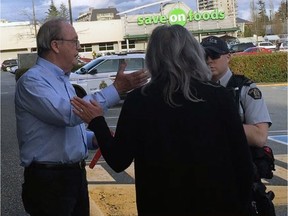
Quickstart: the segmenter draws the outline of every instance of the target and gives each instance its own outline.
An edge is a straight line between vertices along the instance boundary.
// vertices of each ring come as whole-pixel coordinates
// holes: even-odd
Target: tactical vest
[[[243,106],[243,104],[240,97],[242,87],[245,86],[250,86],[253,82],[253,81],[243,75],[237,75],[233,74],[229,80],[226,87],[231,93],[233,97],[235,102],[238,109],[239,110],[241,105],[241,107],[245,115],[245,110]],[[243,123],[245,123],[245,116],[244,119]]]
[[[251,146],[250,148],[254,166],[255,176],[255,181],[253,185],[252,198],[250,209],[251,216],[276,216],[275,211],[274,205],[272,201],[274,199],[274,195],[273,191],[266,192],[266,186],[262,183],[260,179],[263,178],[271,179],[273,176],[272,170],[275,170],[274,160],[274,156],[271,148],[267,146],[262,147],[264,148],[254,147]],[[233,74],[229,80],[226,87],[229,91],[233,97],[237,107],[240,111],[240,105],[245,115],[245,110],[242,103],[240,98],[241,90],[243,86],[249,86],[254,82],[243,75],[237,75]],[[243,122],[245,124],[245,116]]]

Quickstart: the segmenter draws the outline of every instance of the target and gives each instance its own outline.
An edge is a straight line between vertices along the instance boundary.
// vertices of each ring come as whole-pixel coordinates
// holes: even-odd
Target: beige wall
[[[85,22],[74,22],[73,25],[78,35],[79,39],[81,43],[97,43],[118,41],[122,41],[124,32],[123,31],[123,27],[122,20],[120,19],[118,20],[97,21]]]
[[[1,23],[0,26],[0,48],[1,52],[0,57],[0,62],[10,58],[17,58],[17,54],[22,53],[30,53],[32,48],[36,49],[36,44],[35,31],[34,26],[29,24],[29,22],[22,22],[20,23]],[[79,37],[81,43],[89,44],[90,43],[96,45],[93,45],[96,50],[99,49],[96,43],[109,42],[115,42],[117,48],[118,41],[123,41],[123,22],[120,18],[119,20],[96,21],[88,22],[78,22],[72,23]],[[89,57],[90,53],[83,53],[83,56]],[[37,30],[40,28],[37,26]]]
[[[143,16],[147,17],[161,14],[140,14],[138,15],[132,15],[124,16],[120,19],[114,20],[83,22],[74,22],[73,25],[79,37],[80,43],[83,45],[88,44],[92,44],[92,50],[98,53],[99,51],[99,43],[111,42],[114,44],[114,48],[113,52],[117,52],[121,51],[121,41],[124,41],[124,35],[140,35],[151,34],[152,30],[158,25],[145,25],[139,26],[137,23],[137,16]],[[31,53],[32,49],[36,50],[35,28],[27,22],[23,22],[19,23],[0,23],[0,62],[9,58],[17,58],[17,54],[22,53]],[[227,17],[223,20],[216,20],[187,22],[186,28],[191,31],[215,29],[213,31],[234,27],[234,17],[225,16]],[[179,7],[188,12],[191,9],[186,5],[180,2],[173,4],[169,4],[163,9],[162,14],[167,15],[169,11],[176,7],[177,9]],[[147,45],[147,41],[136,41],[135,46],[135,50],[145,50]],[[79,54],[83,57],[92,58],[92,52],[87,52]],[[198,39],[201,40],[201,34]],[[36,29],[40,29],[38,25]]]

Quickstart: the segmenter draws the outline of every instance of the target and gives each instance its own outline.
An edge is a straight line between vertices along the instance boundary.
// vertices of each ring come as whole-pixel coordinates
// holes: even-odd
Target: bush
[[[287,82],[287,56],[288,52],[275,52],[271,54],[247,55],[232,55],[232,58],[230,62],[230,67],[232,71],[236,74],[242,74],[253,80],[255,82],[260,83],[264,83]],[[26,68],[24,69],[17,69],[15,73],[15,77],[16,81],[29,69]],[[71,70],[74,71],[81,67],[83,65],[77,65]]]
[[[260,83],[283,82],[287,82],[287,52],[277,52],[270,54],[248,55],[233,55],[230,63],[230,67],[232,71],[236,74],[242,74],[253,80],[255,82]]]

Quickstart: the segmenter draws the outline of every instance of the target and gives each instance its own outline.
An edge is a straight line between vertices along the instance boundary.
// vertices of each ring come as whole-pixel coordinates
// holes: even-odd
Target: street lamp
[[[69,13],[70,17],[70,22],[72,26],[73,24],[72,13],[71,4],[71,0],[68,0]]]
[[[36,22],[35,9],[34,4],[34,0],[32,0],[32,4],[33,16],[33,22],[35,34],[35,38],[37,34]]]

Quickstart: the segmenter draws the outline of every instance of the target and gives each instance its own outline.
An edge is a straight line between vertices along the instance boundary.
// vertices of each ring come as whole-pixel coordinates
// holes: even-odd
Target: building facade
[[[227,35],[236,36],[239,29],[236,25],[236,19],[235,14],[231,14],[222,9],[223,5],[218,8],[214,5],[213,8],[198,10],[194,11],[185,4],[181,2],[175,3],[167,3],[161,6],[158,13],[143,14],[123,14],[119,17],[116,13],[116,9],[105,10],[101,9],[93,12],[93,8],[86,13],[79,16],[79,22],[74,22],[73,25],[79,37],[82,49],[79,56],[91,58],[93,50],[98,55],[116,52],[131,51],[145,51],[147,46],[148,39],[153,29],[157,26],[165,24],[171,25],[178,24],[186,27],[200,41],[208,35]],[[0,31],[6,33],[1,35],[0,45],[1,53],[1,62],[6,59],[11,58],[17,58],[17,53],[27,53],[36,52],[36,40],[35,35],[40,26],[35,26],[27,22],[20,23],[4,23],[0,24]]]
[[[198,6],[199,10],[212,10],[216,8],[223,10],[228,16],[236,16],[237,18],[237,0],[198,0]]]

